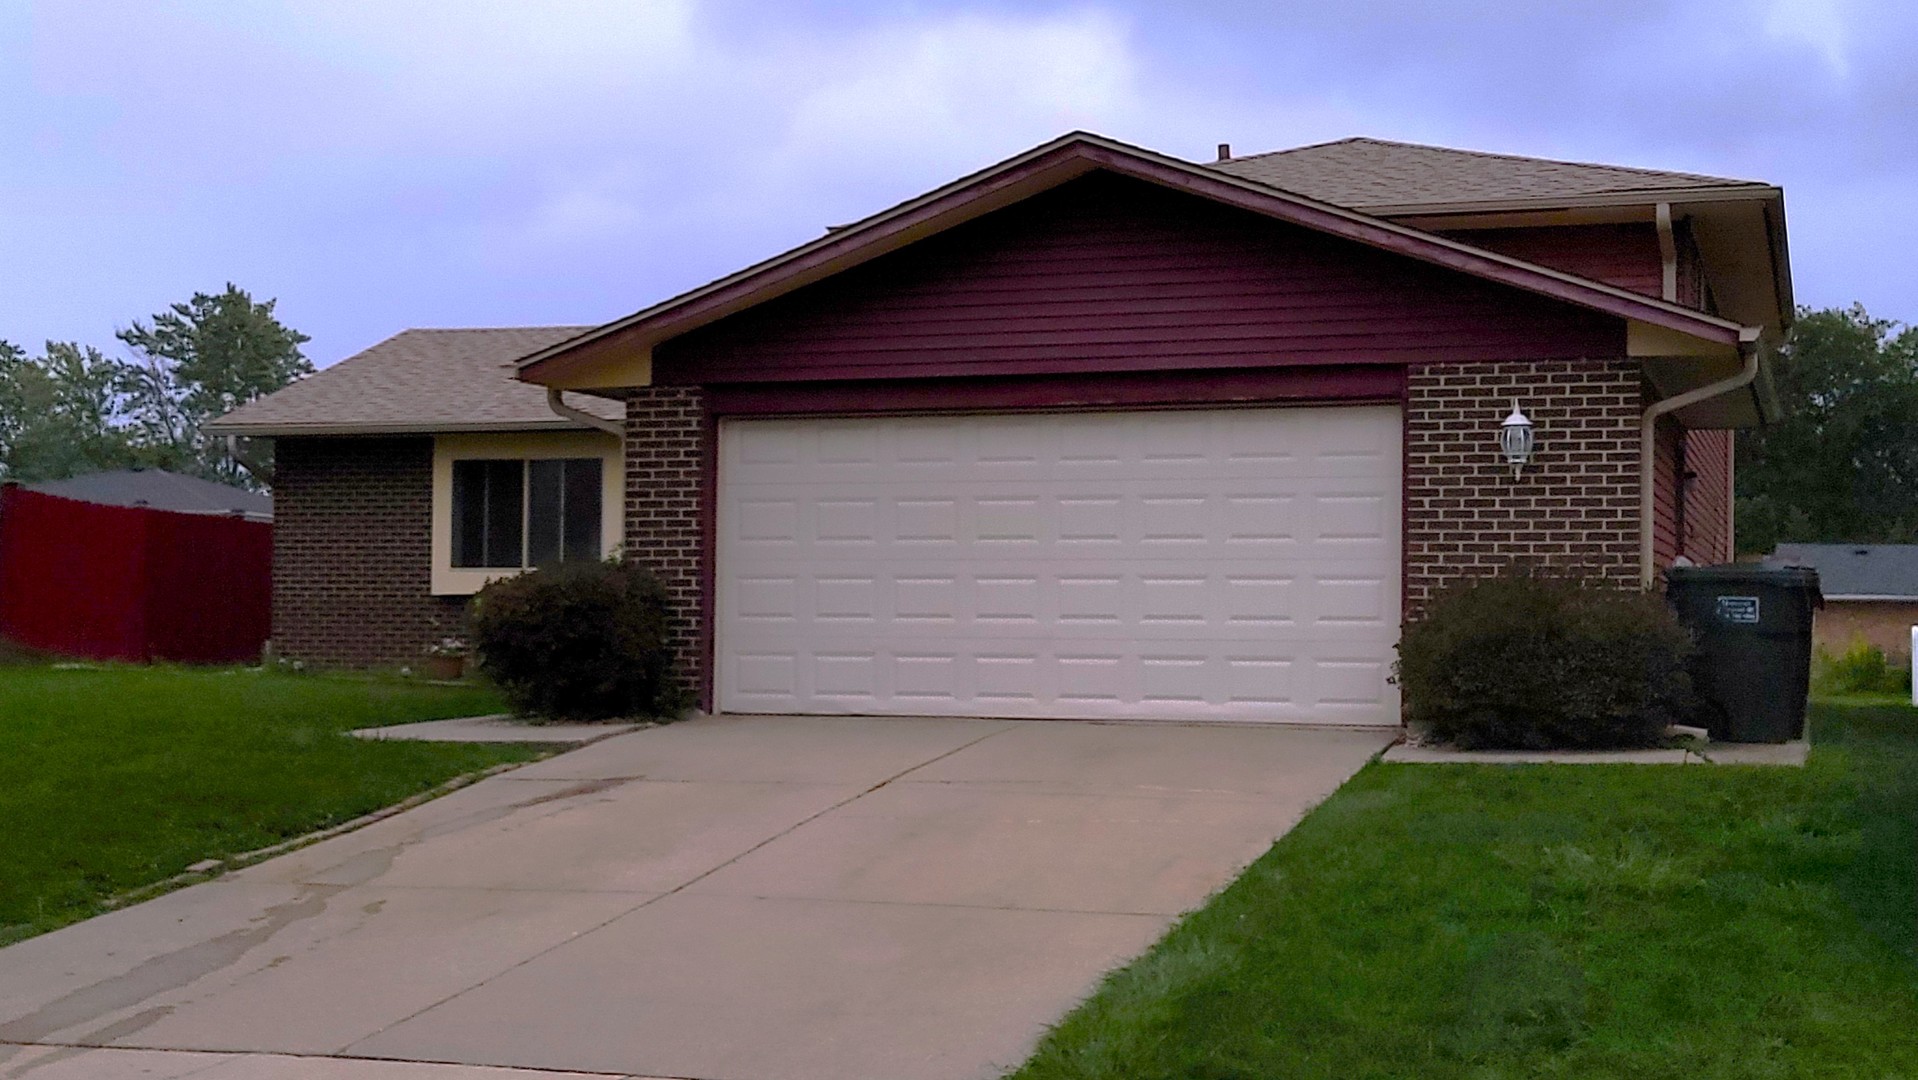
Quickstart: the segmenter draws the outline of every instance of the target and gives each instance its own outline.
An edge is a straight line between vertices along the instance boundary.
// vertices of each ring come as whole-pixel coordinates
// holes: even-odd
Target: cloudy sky
[[[1184,0],[1180,3],[725,2],[721,0],[0,0],[0,337],[36,348],[48,337],[110,345],[113,328],[229,279],[279,303],[283,319],[313,335],[310,356],[325,365],[406,327],[605,322],[1062,133],[1080,127],[1198,161],[1227,141],[1241,154],[1355,134],[1768,180],[1786,187],[1797,297],[1817,307],[1861,300],[1877,314],[1918,322],[1918,5],[1906,0],[1456,0]]]

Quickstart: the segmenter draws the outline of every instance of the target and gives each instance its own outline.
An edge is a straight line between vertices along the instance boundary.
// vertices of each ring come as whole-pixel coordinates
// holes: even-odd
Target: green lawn
[[[1223,1080],[1230,1078],[1725,1078],[1918,1076],[1918,711],[1883,700],[1835,699],[1815,706],[1813,758],[1807,768],[1370,765],[1233,884],[1063,1022],[1016,1077]]]
[[[107,897],[173,876],[201,859],[239,854],[389,805],[465,772],[539,755],[541,748],[361,741],[342,734],[355,727],[503,711],[491,690],[359,678],[270,674],[255,671],[120,667],[75,670],[0,666],[0,944],[92,915]]]

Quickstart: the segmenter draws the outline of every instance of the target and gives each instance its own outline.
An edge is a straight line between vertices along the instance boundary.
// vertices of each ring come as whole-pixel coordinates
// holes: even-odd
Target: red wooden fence
[[[36,650],[99,659],[217,663],[257,659],[270,630],[271,525],[238,518],[102,505],[47,495],[10,485],[0,490],[0,637]]]

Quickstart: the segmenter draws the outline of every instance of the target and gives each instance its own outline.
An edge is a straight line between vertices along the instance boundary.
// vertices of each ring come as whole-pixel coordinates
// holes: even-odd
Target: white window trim
[[[434,441],[431,518],[431,594],[453,597],[471,595],[492,581],[517,575],[524,570],[493,568],[461,568],[452,566],[452,478],[454,461],[473,459],[508,459],[527,460],[598,457],[602,463],[601,549],[608,556],[620,548],[624,486],[622,443],[617,437],[601,432],[572,431],[566,432],[488,433],[438,435]]]

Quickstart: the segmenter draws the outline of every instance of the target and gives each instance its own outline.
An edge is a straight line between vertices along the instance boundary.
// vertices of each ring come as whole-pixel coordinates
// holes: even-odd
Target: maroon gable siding
[[[1663,295],[1663,260],[1655,224],[1648,222],[1633,223],[1447,231],[1443,235],[1475,246],[1654,297]]]
[[[1554,359],[1624,353],[1622,320],[1139,181],[1096,173],[659,345],[654,352],[654,380],[662,385],[841,379],[1014,375],[1314,364]]]

